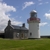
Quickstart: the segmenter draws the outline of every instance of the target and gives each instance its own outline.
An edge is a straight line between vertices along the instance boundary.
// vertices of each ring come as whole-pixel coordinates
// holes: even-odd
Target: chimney
[[[22,27],[25,27],[25,23],[24,24],[23,22]]]
[[[11,25],[11,20],[9,20],[8,23],[8,25]]]

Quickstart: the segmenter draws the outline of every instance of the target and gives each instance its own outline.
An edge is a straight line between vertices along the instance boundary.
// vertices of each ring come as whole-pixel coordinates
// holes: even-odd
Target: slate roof
[[[29,30],[25,27],[13,25],[10,26],[14,29],[25,30]]]

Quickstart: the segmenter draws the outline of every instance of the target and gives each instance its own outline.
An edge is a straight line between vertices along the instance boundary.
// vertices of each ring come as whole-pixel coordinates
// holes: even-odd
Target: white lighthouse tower
[[[31,18],[27,19],[27,21],[29,25],[29,29],[28,38],[31,38],[29,39],[34,38],[40,38],[39,27],[40,20],[41,19],[37,18],[37,12],[34,10],[30,12],[30,17]]]

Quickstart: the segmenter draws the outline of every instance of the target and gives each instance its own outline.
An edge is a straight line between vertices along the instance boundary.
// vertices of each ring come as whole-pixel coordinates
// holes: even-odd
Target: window
[[[34,15],[32,12],[31,17],[37,17],[37,14],[34,13]]]
[[[32,36],[32,33],[30,33],[30,36]]]
[[[16,33],[16,37],[18,38],[19,37],[19,33]]]

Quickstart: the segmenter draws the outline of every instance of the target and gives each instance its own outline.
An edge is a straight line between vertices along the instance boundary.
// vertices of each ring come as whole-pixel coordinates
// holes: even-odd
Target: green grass
[[[40,39],[36,40],[38,39],[34,40],[12,40],[0,39],[0,50],[50,50],[50,39]]]

